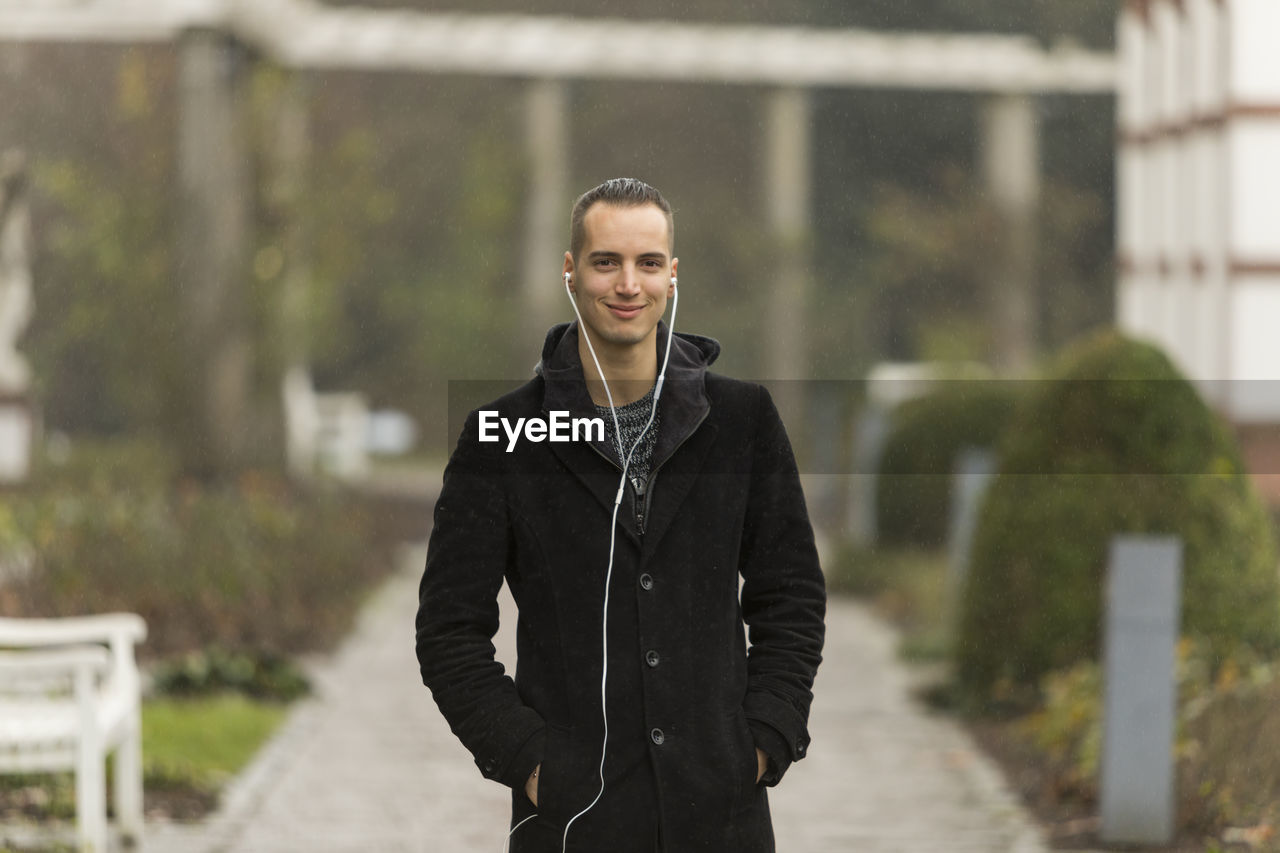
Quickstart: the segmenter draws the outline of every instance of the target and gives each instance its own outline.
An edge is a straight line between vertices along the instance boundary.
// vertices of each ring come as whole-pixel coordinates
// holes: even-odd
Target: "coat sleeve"
[[[520,791],[542,756],[545,738],[542,716],[522,702],[514,683],[496,659],[492,639],[500,624],[497,599],[509,557],[511,534],[504,494],[500,443],[482,445],[478,440],[478,416],[473,412],[468,418],[457,447],[445,471],[443,487],[436,504],[425,570],[420,584],[416,628],[416,651],[423,680],[454,733],[472,754],[483,775]]]
[[[779,781],[791,762],[803,758],[809,746],[807,723],[812,697],[811,688],[821,657],[824,636],[825,586],[792,449],[775,405],[766,389],[760,387],[756,413],[756,427],[740,569],[743,579],[741,601],[750,643],[748,655],[748,685],[743,707],[757,745],[770,757],[771,768],[763,780],[771,786]]]

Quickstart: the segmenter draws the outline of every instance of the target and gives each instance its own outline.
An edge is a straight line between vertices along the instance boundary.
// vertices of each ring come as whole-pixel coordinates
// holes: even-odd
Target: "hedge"
[[[1169,360],[1155,347],[1106,331],[1069,348],[1046,381],[1037,384],[1016,413],[1000,452],[998,472],[980,514],[968,581],[963,590],[957,648],[957,682],[971,701],[985,702],[1036,685],[1045,672],[1098,658],[1103,586],[1109,543],[1116,534],[1177,534],[1184,542],[1182,631],[1206,643],[1213,660],[1225,659],[1243,645],[1265,653],[1280,648],[1280,600],[1276,547],[1270,521],[1245,471],[1233,437]]]
[[[929,394],[902,404],[892,412],[890,432],[881,457],[876,484],[877,544],[883,546],[938,547],[944,544],[948,535],[954,470],[961,453],[970,448],[993,448],[1012,416],[1020,383],[997,380],[955,380],[943,381]]]

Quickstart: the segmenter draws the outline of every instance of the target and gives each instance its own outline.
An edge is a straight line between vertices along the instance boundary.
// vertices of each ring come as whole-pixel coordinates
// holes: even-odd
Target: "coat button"
[[[643,589],[647,591],[652,589],[654,585],[654,579],[647,573],[645,573],[640,576],[640,584]]]
[[[804,756],[806,751],[806,744],[803,740],[797,743],[796,751],[798,756]]]
[[[660,662],[660,655],[654,650],[649,650],[646,654],[645,659],[648,666],[652,668],[658,666]]]
[[[653,728],[650,734],[652,742],[657,745],[663,745],[665,738],[664,734],[660,728]]]

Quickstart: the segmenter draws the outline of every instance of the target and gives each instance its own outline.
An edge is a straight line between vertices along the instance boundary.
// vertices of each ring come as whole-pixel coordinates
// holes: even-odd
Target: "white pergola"
[[[1015,371],[1030,362],[1032,309],[1029,286],[1034,273],[1035,209],[1039,184],[1039,145],[1034,97],[1041,93],[1112,94],[1118,74],[1113,56],[1066,45],[1047,50],[1029,36],[904,34],[775,26],[740,26],[554,17],[462,15],[331,6],[309,0],[0,0],[0,41],[177,41],[180,45],[182,107],[179,142],[187,253],[183,267],[203,277],[186,289],[216,294],[191,310],[193,324],[225,293],[247,246],[243,156],[237,141],[235,91],[222,56],[233,39],[287,68],[469,74],[528,78],[525,136],[531,172],[526,226],[524,300],[534,329],[556,318],[561,297],[546,281],[558,269],[568,197],[569,106],[566,86],[574,79],[662,80],[764,86],[764,218],[775,239],[770,315],[778,333],[770,336],[765,361],[780,379],[806,376],[807,237],[810,231],[810,89],[815,87],[923,89],[985,93],[983,171],[1005,222],[1008,250],[992,272],[999,298],[991,308],[1004,368]],[[293,131],[293,159],[303,156],[305,131]],[[294,104],[292,126],[305,128],[305,106]]]
[[[882,87],[1022,93],[1052,92],[1107,93],[1115,89],[1116,71],[1113,57],[1067,45],[1047,51],[1029,36],[892,34],[853,30],[497,15],[484,16],[329,6],[309,0],[0,0],[0,38],[24,41],[169,41],[194,28],[229,32],[284,65],[295,68],[389,70],[564,78],[675,80],[787,86]]]

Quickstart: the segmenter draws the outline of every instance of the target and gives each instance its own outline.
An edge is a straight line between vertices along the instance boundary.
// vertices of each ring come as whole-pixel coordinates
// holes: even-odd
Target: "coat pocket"
[[[571,734],[568,728],[548,723],[546,745],[538,780],[538,814],[544,818],[556,822],[563,822],[563,780],[566,769],[565,764],[569,756]]]
[[[757,785],[758,766],[754,739],[742,708],[737,708],[730,718],[736,750],[738,787],[735,798],[735,812],[749,808],[754,802]]]

